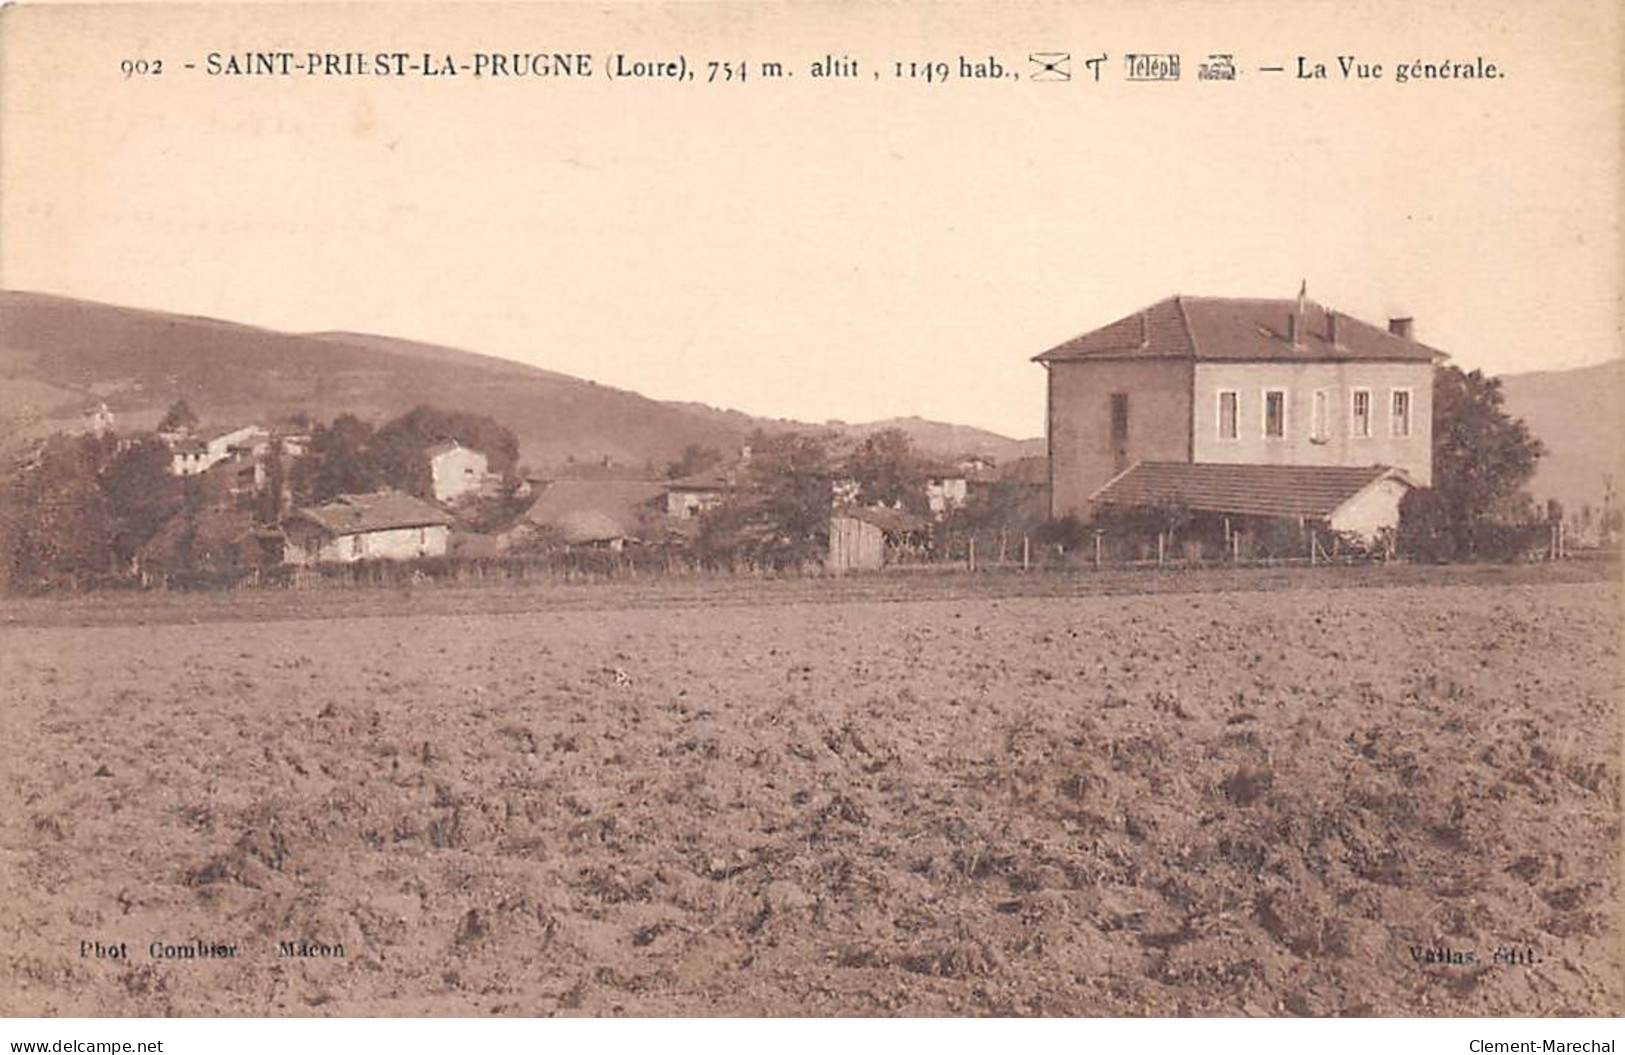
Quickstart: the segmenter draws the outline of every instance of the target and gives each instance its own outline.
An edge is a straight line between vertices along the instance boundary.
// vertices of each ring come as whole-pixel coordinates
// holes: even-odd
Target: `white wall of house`
[[[1202,463],[1365,466],[1381,464],[1404,469],[1421,487],[1431,484],[1432,363],[1422,362],[1334,362],[1228,363],[1205,361],[1196,364],[1194,383],[1193,461]],[[1279,390],[1284,396],[1284,425],[1281,436],[1266,436],[1266,393]],[[1235,392],[1237,418],[1234,438],[1223,434],[1220,423],[1223,392]],[[1368,394],[1369,415],[1361,429],[1354,413],[1357,389]],[[1408,421],[1394,414],[1395,392],[1407,393]],[[1322,393],[1324,413],[1316,415],[1317,392]]]
[[[968,481],[965,477],[931,478],[926,483],[926,498],[928,507],[933,516],[941,516],[951,509],[963,507],[967,501],[968,489]]]
[[[1327,523],[1335,531],[1351,533],[1367,540],[1373,539],[1381,530],[1396,528],[1399,521],[1399,504],[1410,487],[1401,481],[1389,478],[1381,480],[1362,490],[1333,512]]]
[[[459,446],[431,458],[430,463],[434,496],[437,501],[446,502],[470,493],[479,491],[489,473],[487,456],[479,451]]]
[[[668,516],[680,519],[689,519],[718,507],[722,500],[722,493],[717,491],[683,490],[669,490],[666,495],[666,512]]]
[[[201,450],[176,450],[172,452],[171,471],[174,475],[195,475],[206,471],[213,466],[231,455],[233,447],[248,444],[257,439],[256,434],[264,435],[264,430],[255,425],[248,425],[205,440]],[[191,447],[191,440],[180,440],[180,446]]]
[[[402,560],[446,555],[450,529],[444,525],[403,528],[333,536],[311,526],[294,527],[290,525],[287,558],[292,563],[306,564],[336,562],[345,563],[363,560],[394,559]]]

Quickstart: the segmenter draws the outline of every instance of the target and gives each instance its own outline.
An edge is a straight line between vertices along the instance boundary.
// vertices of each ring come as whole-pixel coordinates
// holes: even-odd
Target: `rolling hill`
[[[663,466],[691,443],[734,450],[753,429],[827,428],[687,403],[665,402],[517,362],[404,339],[359,333],[286,333],[213,319],[134,309],[38,293],[0,290],[0,447],[76,425],[86,407],[105,400],[123,428],[151,428],[175,399],[186,398],[207,423],[259,420],[303,411],[320,420],[348,411],[377,422],[423,403],[484,413],[513,429],[520,441],[522,461],[545,472],[568,461],[601,464],[605,458],[634,469]],[[924,452],[943,458],[972,452],[1009,460],[1042,448],[1042,441],[1017,441],[985,431],[911,418],[896,422],[826,427],[840,436],[857,437],[889,423],[906,429]]]
[[[1617,359],[1590,366],[1566,370],[1503,375],[1502,382],[1506,412],[1523,419],[1548,448],[1528,489],[1539,502],[1555,497],[1572,513],[1588,504],[1600,508],[1610,476],[1617,490],[1625,483],[1621,470],[1625,441],[1625,360]]]
[[[830,422],[819,425],[765,418],[695,403],[666,402],[504,359],[405,339],[358,333],[285,333],[213,319],[134,309],[38,293],[0,290],[0,448],[78,424],[84,409],[106,401],[124,428],[152,427],[174,400],[186,397],[208,422],[261,420],[302,410],[323,420],[346,410],[379,421],[421,403],[484,412],[515,430],[524,461],[541,470],[554,469],[568,460],[596,464],[606,458],[634,470],[665,465],[690,442],[732,451],[754,429],[819,429],[853,442],[882,428],[901,428],[926,453],[944,459],[975,452],[1004,462],[1044,452],[1043,440],[1016,440],[979,429],[910,417],[858,424]],[[1625,360],[1574,369],[1503,376],[1507,412],[1525,419],[1548,448],[1530,488],[1536,499],[1557,498],[1572,510],[1601,503],[1608,476],[1625,481],[1619,470],[1625,443]]]

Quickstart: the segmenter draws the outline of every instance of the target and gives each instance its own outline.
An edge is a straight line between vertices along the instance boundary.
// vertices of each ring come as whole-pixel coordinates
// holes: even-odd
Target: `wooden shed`
[[[829,528],[829,550],[825,568],[836,573],[879,570],[886,564],[889,550],[924,531],[926,526],[924,519],[902,511],[883,507],[867,508],[851,507],[836,510],[831,516]]]

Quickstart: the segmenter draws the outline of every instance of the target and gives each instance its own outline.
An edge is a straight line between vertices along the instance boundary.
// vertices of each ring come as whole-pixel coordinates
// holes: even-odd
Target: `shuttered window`
[[[1371,436],[1371,392],[1367,389],[1354,389],[1351,396],[1351,422],[1350,427],[1351,435],[1357,438],[1367,438]]]
[[[1237,439],[1239,432],[1239,404],[1238,393],[1234,391],[1219,391],[1218,396],[1218,438],[1231,440]]]
[[[1313,394],[1311,429],[1310,438],[1318,442],[1324,442],[1329,436],[1328,411],[1329,405],[1329,398],[1326,390],[1316,390]]]
[[[1285,436],[1286,397],[1285,390],[1266,390],[1264,394],[1264,437],[1269,438],[1280,438]]]
[[[1407,389],[1394,389],[1391,394],[1391,435],[1395,437],[1407,437],[1411,435],[1411,391]]]

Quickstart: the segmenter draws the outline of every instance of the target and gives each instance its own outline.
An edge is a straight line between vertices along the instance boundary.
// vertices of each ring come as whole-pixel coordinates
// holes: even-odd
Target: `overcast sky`
[[[8,10],[0,22],[0,284],[296,330],[348,329],[397,335],[501,355],[651,395],[815,421],[915,414],[1029,436],[1043,429],[1043,371],[1029,357],[1170,293],[1292,297],[1305,277],[1312,297],[1370,321],[1414,314],[1418,336],[1466,365],[1504,372],[1590,364],[1619,351],[1620,40],[1614,3],[1531,4],[1349,4],[1167,4],[1126,6],[621,8],[606,16],[557,6],[456,12],[302,10]],[[479,49],[585,51],[783,61],[794,78],[736,86],[661,83],[210,78],[181,64],[248,48],[472,53]],[[1020,60],[1036,49],[1074,52],[1073,83],[893,83],[891,61],[997,53]],[[1394,84],[1394,63],[1483,55],[1508,71],[1498,81]],[[1300,52],[1331,66],[1340,52],[1385,65],[1380,83],[1300,82],[1290,74]],[[1123,84],[1123,51],[1181,51],[1187,64],[1179,84]],[[1233,84],[1198,83],[1194,64],[1209,51],[1234,51],[1242,76]],[[815,82],[807,65],[828,51],[864,62],[858,81]],[[162,76],[122,79],[120,59],[164,58]],[[1082,56],[1110,53],[1108,80],[1089,84]]]

